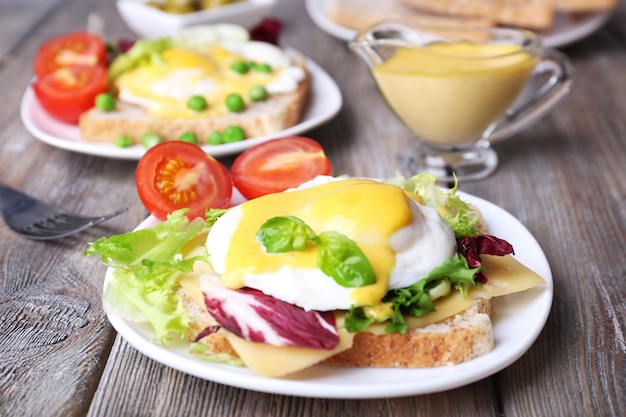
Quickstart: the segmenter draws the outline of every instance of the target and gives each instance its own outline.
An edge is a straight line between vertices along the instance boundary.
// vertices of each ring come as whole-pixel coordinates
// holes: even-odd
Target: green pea
[[[265,99],[266,99],[268,94],[266,89],[262,86],[254,86],[249,89],[248,94],[250,98],[254,101],[261,101]]]
[[[191,143],[195,144],[199,144],[198,143],[197,137],[194,132],[188,131],[180,135],[179,140],[182,141]]]
[[[225,101],[226,106],[230,112],[239,112],[243,110],[245,106],[243,98],[239,94],[235,93],[231,94],[226,97],[226,103]]]
[[[270,65],[268,64],[255,64],[254,66],[254,70],[258,72],[265,73],[271,73],[272,71],[272,69]]]
[[[110,112],[116,109],[116,100],[111,94],[107,93],[102,93],[97,95],[95,101],[95,106],[100,110],[106,112]]]
[[[190,109],[198,112],[206,109],[207,107],[207,103],[204,97],[197,95],[193,95],[195,96],[190,97],[187,102],[187,107]]]
[[[152,147],[159,143],[164,142],[164,138],[161,137],[161,136],[154,132],[147,132],[142,136],[141,141],[142,145],[147,149]]]
[[[219,145],[223,143],[224,142],[222,133],[218,131],[213,131],[215,132],[210,133],[207,138],[207,143],[210,145]]]
[[[122,136],[117,137],[115,140],[115,144],[117,147],[124,148],[131,146],[133,143],[132,139],[130,137],[122,135]]]
[[[243,61],[235,61],[230,65],[230,69],[235,72],[241,74],[245,74],[249,71],[250,67],[248,63]]]
[[[224,143],[229,143],[238,142],[243,140],[245,136],[244,132],[242,128],[238,126],[232,125],[224,129],[223,136]]]

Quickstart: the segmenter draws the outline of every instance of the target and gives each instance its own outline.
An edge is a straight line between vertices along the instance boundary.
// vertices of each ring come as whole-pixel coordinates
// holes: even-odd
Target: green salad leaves
[[[183,246],[196,236],[205,226],[205,221],[199,218],[189,222],[184,214],[187,210],[183,209],[173,213],[167,220],[153,227],[101,239],[90,244],[84,253],[86,256],[99,255],[103,263],[113,269],[112,277],[107,284],[103,297],[103,305],[106,312],[114,312],[128,320],[140,322],[147,321],[152,325],[160,342],[164,342],[172,335],[185,336],[190,320],[176,293],[179,278],[185,273],[192,271],[194,262],[199,261],[208,262],[207,256],[199,256],[183,260],[180,255]]]

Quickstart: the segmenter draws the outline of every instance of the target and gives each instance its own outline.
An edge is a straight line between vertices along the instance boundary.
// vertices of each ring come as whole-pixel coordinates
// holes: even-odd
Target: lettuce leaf
[[[476,225],[478,221],[478,216],[476,212],[470,205],[463,201],[457,193],[458,189],[458,185],[456,182],[454,187],[446,191],[442,190],[437,184],[437,178],[431,174],[422,173],[407,179],[403,176],[399,174],[384,181],[387,183],[396,185],[407,191],[411,192],[419,196],[424,200],[424,204],[430,207],[437,209],[442,218],[448,223],[454,232],[457,238],[476,235],[478,232]]]
[[[476,285],[474,277],[481,267],[469,268],[465,257],[458,253],[454,257],[448,259],[438,267],[434,269],[425,277],[411,286],[389,291],[382,301],[391,305],[393,316],[386,318],[379,318],[382,322],[389,318],[390,324],[385,328],[385,332],[398,332],[403,333],[408,330],[404,316],[409,315],[417,317],[423,316],[435,310],[436,306],[435,299],[448,294],[442,294],[437,290],[435,296],[435,288],[447,287],[441,282],[449,280],[454,288],[465,297],[472,286]],[[362,331],[374,322],[374,318],[369,318],[362,308],[352,308],[346,316],[345,323],[346,329],[351,332]]]
[[[184,337],[190,320],[185,309],[176,293],[179,278],[185,273],[192,271],[195,261],[208,262],[208,256],[197,256],[182,260],[181,251],[185,244],[195,237],[206,225],[205,220],[197,218],[190,222],[183,214],[188,210],[184,209],[172,213],[167,220],[151,228],[139,230],[120,235],[105,237],[91,243],[84,253],[86,256],[99,255],[103,263],[113,269],[112,279],[107,283],[103,298],[103,305],[106,313],[119,315],[128,320],[149,322],[154,328],[157,340],[161,343],[165,343],[174,336]]]

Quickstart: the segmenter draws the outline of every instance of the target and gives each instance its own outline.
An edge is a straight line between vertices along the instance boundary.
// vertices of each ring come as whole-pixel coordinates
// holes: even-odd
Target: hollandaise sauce
[[[380,90],[392,109],[416,135],[427,142],[456,145],[474,141],[481,138],[486,129],[503,114],[519,94],[537,62],[537,58],[522,50],[520,45],[507,44],[435,43],[425,47],[405,48],[398,49],[394,56],[372,70]]]
[[[235,71],[230,67],[234,63],[241,63],[250,61],[246,57],[232,52],[220,45],[215,45],[202,52],[183,48],[171,48],[162,52],[160,58],[121,75],[115,82],[122,100],[144,106],[150,114],[163,118],[203,118],[209,116],[222,116],[230,112],[225,104],[227,96],[234,93],[240,95],[248,106],[253,102],[248,93],[254,87],[269,86],[286,77],[294,78],[293,74],[283,68],[276,68],[270,71],[258,71],[251,69],[243,73]],[[203,96],[208,104],[207,109],[199,112],[187,108],[187,102],[191,96]],[[297,73],[295,83],[297,87]]]
[[[380,301],[388,289],[390,271],[395,265],[395,254],[389,242],[394,233],[412,223],[413,215],[406,194],[398,187],[367,180],[353,179],[332,182],[295,191],[267,195],[241,204],[242,213],[229,245],[222,279],[226,286],[236,288],[244,286],[244,274],[256,275],[272,273],[286,267],[299,271],[304,270],[319,271],[317,267],[317,248],[311,244],[306,250],[276,254],[268,254],[261,243],[256,238],[256,233],[266,220],[272,217],[290,215],[300,218],[318,234],[324,231],[333,231],[341,233],[357,243],[370,262],[377,278],[376,284],[350,289],[352,303],[359,305],[370,305]],[[302,274],[302,280],[307,280],[306,274]]]

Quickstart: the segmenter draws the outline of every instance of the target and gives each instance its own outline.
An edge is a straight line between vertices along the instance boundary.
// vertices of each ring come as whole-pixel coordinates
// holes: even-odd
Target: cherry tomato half
[[[102,39],[96,35],[88,32],[82,32],[78,31],[59,36],[49,40],[41,45],[35,57],[33,71],[38,78],[54,72],[60,68],[68,67],[76,65],[101,66],[106,66],[106,59],[107,53],[106,46]]]
[[[321,146],[316,141],[304,137],[294,136],[271,140],[250,148],[236,158],[231,168],[234,184],[244,197],[251,199],[270,193],[281,192],[289,188],[293,188],[319,175],[330,175],[332,167]]]
[[[206,210],[213,208],[224,208],[229,207],[233,189],[233,183],[230,174],[225,166],[207,154],[197,145],[181,141],[167,141],[158,144],[149,149],[138,162],[136,173],[136,186],[140,199],[148,211],[160,220],[165,220],[168,214],[182,208],[188,208],[186,215],[190,220],[197,217],[205,217]]]
[[[61,68],[54,72],[36,79],[32,85],[34,93],[42,107],[52,116],[67,123],[77,123],[80,115],[94,106],[95,96],[108,90],[108,79],[106,69],[100,66],[73,66],[71,67]]]

